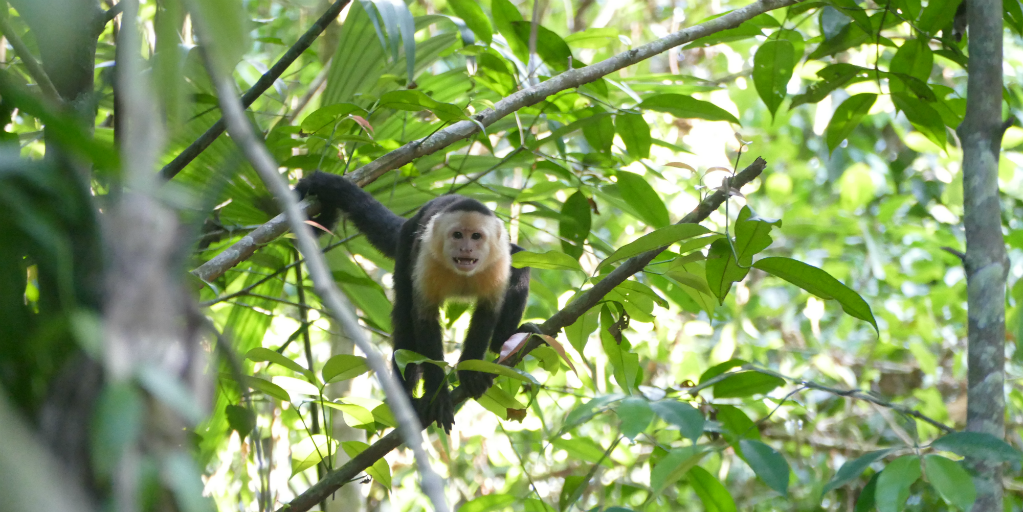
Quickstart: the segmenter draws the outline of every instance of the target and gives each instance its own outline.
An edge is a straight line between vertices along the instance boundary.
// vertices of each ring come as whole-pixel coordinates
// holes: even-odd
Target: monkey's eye
[[[463,238],[463,234],[460,232],[457,231],[452,234],[453,238],[457,239],[461,239]]]
[[[480,240],[482,237],[483,236],[479,233],[473,233],[470,237],[474,240]]]

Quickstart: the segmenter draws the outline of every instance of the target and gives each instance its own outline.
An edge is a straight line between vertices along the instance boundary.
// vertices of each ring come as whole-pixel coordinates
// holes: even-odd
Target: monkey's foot
[[[417,400],[417,411],[424,426],[428,426],[432,423],[436,422],[438,427],[443,429],[446,434],[450,434],[451,429],[454,424],[454,405],[446,385],[445,388],[440,391],[433,397],[425,396]]]
[[[469,394],[475,398],[479,398],[491,387],[494,378],[493,374],[475,371],[461,370],[458,374],[461,385]]]

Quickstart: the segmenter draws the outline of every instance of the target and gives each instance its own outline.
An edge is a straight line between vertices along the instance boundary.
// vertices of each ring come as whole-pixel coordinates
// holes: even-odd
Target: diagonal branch
[[[342,9],[348,4],[350,0],[337,0],[324,13],[268,71],[262,75],[256,83],[241,96],[241,101],[243,108],[247,108],[268,89],[287,69],[316,39],[339,15]],[[160,173],[164,180],[170,180],[182,170],[215,141],[225,131],[226,125],[222,117],[196,140],[170,162],[164,166]]]
[[[759,14],[797,3],[803,0],[762,0],[701,24],[681,30],[650,43],[622,53],[596,64],[568,71],[530,88],[515,93],[497,102],[493,108],[474,116],[475,121],[486,127],[522,108],[539,103],[551,95],[595,81],[607,75],[675,47],[717,32],[735,27]],[[399,168],[417,158],[434,153],[479,132],[478,124],[468,121],[460,121],[421,140],[410,142],[351,172],[349,178],[360,186],[364,186],[388,171]],[[262,238],[245,237],[205,264],[192,272],[208,281],[215,279],[248,257],[260,246],[288,231],[284,215],[279,215],[260,227]]]
[[[329,473],[325,477],[287,504],[280,508],[277,512],[302,512],[308,510],[354,479],[368,467],[402,444],[401,435],[395,430],[386,435],[340,467]],[[631,258],[618,267],[606,277],[554,315],[539,328],[544,334],[553,335],[576,321],[579,317],[596,304],[611,290],[642,269],[667,247],[662,247]],[[728,190],[740,188],[760,175],[766,166],[766,161],[759,157],[753,163],[736,175],[726,180],[720,190],[708,196],[691,212],[678,222],[681,224],[701,222],[729,198]],[[520,352],[520,356],[516,361],[508,360],[502,364],[513,366],[530,351],[543,344],[536,337]],[[454,389],[452,397],[457,407],[470,397],[460,388]]]
[[[34,79],[44,94],[50,100],[59,103],[63,100],[60,95],[39,62],[38,62],[10,24],[6,15],[0,18],[0,32],[10,43],[15,53],[23,62],[30,77]]]

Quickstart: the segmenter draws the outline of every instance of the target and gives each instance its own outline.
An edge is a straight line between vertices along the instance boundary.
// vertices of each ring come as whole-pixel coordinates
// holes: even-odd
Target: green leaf
[[[589,481],[589,476],[571,475],[565,478],[559,497],[559,510],[565,511],[578,500]]]
[[[726,121],[740,125],[739,120],[729,112],[711,103],[695,99],[689,96],[678,94],[662,94],[649,97],[639,104],[637,108],[668,113],[677,118],[683,119],[696,118],[712,121]]]
[[[247,352],[246,359],[256,362],[268,362],[279,365],[302,375],[315,382],[316,379],[313,373],[292,360],[272,350],[262,347],[256,347]]]
[[[698,224],[676,224],[657,229],[619,248],[599,264],[598,269],[652,250],[668,246],[676,242],[709,233],[708,229]]]
[[[494,30],[489,19],[475,0],[448,0],[448,4],[459,18],[465,22],[467,27],[482,41],[483,41],[489,46],[491,43]]]
[[[789,106],[790,110],[805,103],[818,103],[826,97],[833,91],[841,87],[866,79],[866,73],[866,69],[847,63],[837,63],[825,67],[816,74],[824,79],[808,86],[804,93],[794,96]]]
[[[582,124],[582,131],[587,142],[591,146],[596,150],[603,153],[609,153],[614,140],[615,129],[612,118],[595,108],[588,111],[593,113],[590,117],[595,119],[595,122]]]
[[[564,436],[552,439],[550,444],[554,447],[565,450],[568,454],[571,460],[578,460],[596,464],[600,461],[603,466],[610,468],[614,467],[614,463],[608,458],[604,456],[606,449],[597,442],[589,437],[583,436],[573,436],[566,440]]]
[[[537,23],[536,30],[536,48],[537,54],[549,67],[558,72],[563,72],[569,69],[569,62],[572,55],[571,50],[564,40],[556,33]],[[525,45],[529,44],[532,27],[532,23],[528,21],[512,21],[511,25],[520,42]],[[579,67],[580,62],[576,61],[574,67]]]
[[[387,404],[380,404],[371,410],[375,422],[385,426],[386,427],[395,428],[398,426],[397,421],[394,417],[393,414]]]
[[[578,261],[570,255],[557,251],[550,251],[543,253],[538,253],[526,251],[522,251],[512,255],[512,266],[516,268],[521,268],[528,267],[537,269],[560,270],[569,270],[583,273],[583,270]]]
[[[744,458],[755,474],[771,488],[783,496],[787,496],[790,473],[790,468],[786,459],[768,445],[756,440],[748,439],[742,439],[739,444]]]
[[[293,476],[317,464],[332,452],[337,443],[321,433],[302,439],[298,442],[291,445],[292,471]]]
[[[588,341],[589,337],[598,327],[598,312],[595,308],[582,315],[571,325],[563,330],[570,343],[579,354],[583,354],[586,342]]]
[[[290,402],[290,395],[281,387],[267,380],[257,377],[243,375],[242,378],[243,384],[250,388],[261,392],[269,396],[285,402]]]
[[[486,361],[475,359],[468,359],[459,362],[455,367],[458,370],[464,370],[481,372],[503,376],[524,382],[540,386],[540,383],[530,374],[522,370]]]
[[[251,433],[256,424],[256,416],[254,412],[248,408],[238,405],[230,404],[225,407],[225,415],[228,421],[228,425],[232,430],[236,431],[243,440]]]
[[[365,110],[351,103],[337,103],[325,106],[314,111],[305,117],[301,123],[301,127],[304,132],[311,133],[315,133],[323,129],[332,129],[339,120],[351,114],[359,115],[365,118],[367,114]]]
[[[761,435],[755,424],[744,411],[737,407],[729,405],[720,404],[716,404],[715,409],[717,413],[716,418],[724,429],[725,438],[731,443],[741,439],[760,439]]]
[[[1019,464],[1022,458],[1021,450],[1013,447],[1004,441],[990,434],[971,432],[955,432],[939,438],[930,444],[933,449],[955,453],[962,456],[969,456],[986,459],[990,461],[1001,461]]]
[[[651,405],[648,401],[642,398],[630,397],[619,403],[615,411],[621,422],[620,428],[623,435],[632,441],[637,435],[645,430],[652,420],[654,416]]]
[[[750,266],[754,256],[770,246],[772,242],[770,234],[772,227],[778,225],[782,221],[770,221],[757,218],[751,219],[752,211],[746,205],[738,217],[735,226],[736,238],[734,244],[739,260],[739,265]]]
[[[500,512],[510,505],[516,502],[517,498],[509,494],[488,494],[473,499],[463,504],[458,510],[458,512]]]
[[[739,398],[768,393],[776,388],[785,384],[785,379],[755,371],[741,371],[731,375],[713,386],[715,398]]]
[[[861,45],[869,41],[869,34],[855,24],[848,24],[839,31],[840,32],[833,37],[822,42],[807,58],[807,60],[818,60]]]
[[[406,367],[410,364],[433,364],[445,370],[449,369],[449,365],[443,360],[434,360],[413,351],[405,349],[399,349],[394,351],[394,359],[395,363],[399,368],[400,372],[404,375]]]
[[[650,403],[650,408],[661,418],[668,423],[677,427],[682,436],[695,442],[703,433],[704,429],[705,419],[701,412],[689,404],[669,399],[659,401]]]
[[[826,138],[830,153],[844,140],[852,133],[873,105],[877,97],[875,94],[863,93],[849,97],[836,109],[826,129]]]
[[[589,202],[586,197],[580,190],[567,198],[560,211],[559,228],[559,235],[563,252],[572,256],[578,260],[584,252],[584,243],[591,230],[591,210]]]
[[[390,469],[385,458],[380,458],[370,467],[365,470],[366,474],[389,490],[391,489],[392,477]],[[369,445],[359,441],[347,441],[341,443],[341,449],[350,457],[354,457],[367,449]]]
[[[856,503],[854,512],[877,512],[875,505],[875,494],[877,487],[878,478],[881,473],[876,471],[862,489]]]
[[[636,114],[617,114],[615,117],[615,129],[625,144],[627,151],[637,159],[644,158],[649,158],[652,141],[650,131],[650,127],[644,119],[642,115]]]
[[[564,38],[565,42],[573,47],[592,49],[606,48],[618,41],[619,30],[612,28],[605,27],[603,28],[590,28],[570,34]]]
[[[597,414],[605,410],[613,403],[626,398],[626,395],[616,393],[600,396],[578,406],[568,413],[560,432],[564,432],[574,427],[587,421]]]
[[[938,112],[926,103],[911,97],[905,93],[899,93],[893,92],[891,96],[896,107],[903,112],[912,125],[919,130],[930,140],[942,149],[946,148],[946,126]]]
[[[957,8],[961,0],[930,0],[919,18],[917,25],[918,30],[922,31],[931,35],[935,35],[940,30],[952,23]]]
[[[933,64],[933,54],[928,45],[928,41],[923,39],[908,39],[897,51],[890,63],[889,71],[897,71],[912,76],[926,82],[931,75]],[[903,89],[899,85],[894,89],[890,83],[890,92],[897,92]]]
[[[674,484],[700,461],[707,452],[702,448],[695,445],[673,449],[652,467],[650,479],[652,496],[661,495],[665,489]]]
[[[729,241],[723,238],[712,243],[709,249],[706,265],[706,279],[711,291],[722,303],[731,288],[732,283],[740,281],[746,277],[749,269],[738,265],[734,256],[733,248],[729,246]]]
[[[646,179],[636,174],[621,170],[616,173],[618,188],[623,199],[638,212],[644,222],[652,227],[659,228],[668,226],[670,222],[668,211],[661,198]]]
[[[870,307],[861,296],[840,282],[823,270],[793,259],[781,257],[770,257],[756,261],[753,266],[787,281],[823,299],[829,300],[833,299],[838,301],[846,313],[856,318],[869,322],[877,333],[878,327]]]
[[[377,108],[388,108],[406,111],[419,111],[428,110],[435,114],[440,120],[447,122],[455,122],[461,120],[469,120],[468,116],[458,107],[451,104],[438,102],[419,90],[398,90],[385,93],[381,97]]]
[[[898,512],[903,510],[910,493],[910,486],[921,477],[921,459],[916,455],[907,455],[898,458],[888,464],[881,473],[876,484],[875,501],[879,512]]]
[[[698,383],[702,384],[717,376],[722,374],[733,368],[736,368],[748,364],[748,361],[741,359],[732,359],[716,365],[710,368],[701,374]]]
[[[926,455],[924,459],[925,467],[925,473],[929,482],[947,502],[966,512],[970,510],[976,498],[976,490],[971,476],[959,463],[944,457],[936,455]]]
[[[895,449],[885,449],[876,451],[869,452],[852,461],[846,461],[836,474],[823,488],[822,495],[847,484],[860,476],[870,465],[892,453]]]
[[[786,96],[787,86],[792,76],[796,61],[794,48],[790,41],[783,39],[774,39],[764,42],[754,55],[753,81],[758,94],[774,118],[775,113]]]
[[[687,472],[687,478],[692,488],[698,496],[707,512],[736,512],[737,508],[735,502],[729,492],[721,482],[706,470],[696,465]]]
[[[367,408],[360,405],[349,403],[340,403],[328,401],[323,401],[322,405],[342,412],[345,424],[353,428],[363,429],[373,432],[376,428],[375,424],[376,420],[372,412]]]
[[[340,354],[332,357],[325,363],[321,373],[325,383],[339,382],[353,378],[369,371],[370,370],[365,357],[346,354]]]
[[[525,62],[529,59],[529,50],[528,43],[521,42],[513,26],[513,22],[522,21],[523,17],[517,8],[508,0],[492,0],[491,3],[492,14],[496,27],[506,40],[513,53],[520,61]]]

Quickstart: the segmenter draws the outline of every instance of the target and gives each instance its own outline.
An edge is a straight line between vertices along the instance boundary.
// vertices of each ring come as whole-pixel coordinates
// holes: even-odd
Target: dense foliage
[[[485,125],[480,114],[564,72],[610,59],[689,26],[706,23],[749,2],[561,1],[355,1],[248,109],[251,121],[291,183],[314,170],[358,176],[379,201],[404,216],[440,194],[455,192],[482,200],[507,222],[513,241],[527,249],[513,263],[534,268],[526,320],[542,324],[630,258],[668,245],[668,249],[510,369],[480,365],[499,374],[494,389],[460,409],[450,438],[430,427],[427,446],[454,510],[469,511],[970,510],[976,492],[964,454],[1005,460],[1005,510],[1021,510],[1023,170],[1021,1],[1004,0],[1004,118],[1010,119],[999,163],[999,199],[1010,270],[1006,283],[1006,439],[966,432],[967,285],[960,253],[964,250],[962,149],[956,131],[965,116],[969,38],[957,31],[956,0],[806,1],[761,13],[585,84],[516,105],[515,113]],[[222,116],[198,41],[211,44],[230,62],[240,91],[253,86],[328,7],[326,2],[142,2],[139,27],[105,24],[94,59],[97,92],[87,123],[46,101],[33,69],[7,51],[1,89],[5,153],[0,162],[0,298],[7,318],[0,325],[0,384],[27,419],[41,414],[50,386],[77,346],[102,361],[100,298],[89,295],[100,262],[95,215],[123,192],[114,151],[119,133],[112,63],[120,31],[140,29],[146,69],[167,139],[159,154],[166,183],[155,194],[190,226],[177,240],[189,271],[213,259],[279,213],[279,207],[230,137],[222,136],[182,168],[173,160]],[[149,452],[149,463],[179,476],[139,473],[171,490],[182,510],[277,510],[392,430],[396,421],[372,372],[323,307],[288,235],[203,282],[179,269],[214,327],[200,348],[211,384],[187,398],[157,377],[138,379],[141,390],[180,413],[208,401],[208,409],[191,417],[187,449]],[[343,222],[320,240],[335,280],[382,351],[389,354],[392,263]],[[397,449],[321,503],[334,510],[427,510],[410,452]],[[92,416],[91,458],[116,458],[125,444],[145,430],[140,389],[109,384]],[[422,138],[451,131],[461,120],[477,131],[401,165],[369,173],[389,152]],[[49,155],[51,143],[95,169],[83,183],[69,183]],[[466,306],[448,304],[442,315],[451,354],[469,326]],[[14,8],[2,28],[36,53],[38,37]],[[730,198],[698,223],[675,224],[723,186]],[[751,183],[731,189],[726,180],[759,158],[768,165]],[[215,30],[193,34],[193,17],[203,17]],[[94,462],[101,483],[110,470]]]

